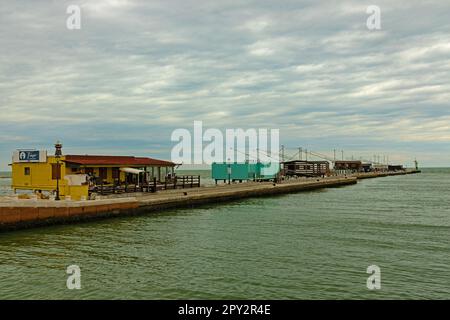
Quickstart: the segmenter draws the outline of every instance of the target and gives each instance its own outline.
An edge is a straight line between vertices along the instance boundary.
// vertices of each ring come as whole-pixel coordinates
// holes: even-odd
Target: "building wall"
[[[15,191],[16,189],[37,190],[42,190],[49,191],[56,190],[56,186],[57,182],[56,179],[52,179],[52,164],[56,164],[57,162],[54,156],[47,157],[47,162],[43,163],[12,163],[12,187]],[[61,195],[63,195],[66,183],[64,179],[64,173],[66,170],[64,162],[60,161],[61,169],[61,178],[59,182],[61,191]],[[25,176],[25,168],[30,168],[30,174]],[[60,160],[65,160],[62,156]]]
[[[165,176],[168,174],[174,175],[174,167],[168,167],[152,166],[150,167],[146,167],[147,174],[148,176],[148,180],[153,180],[153,178],[157,178],[158,181],[164,181]],[[110,184],[114,183],[113,174],[113,169],[115,168],[119,169],[122,167],[141,168],[143,167],[130,165],[119,166],[109,165],[110,166],[102,165],[97,166],[88,166],[87,168],[92,169],[95,176],[98,177],[100,176],[100,168],[106,168],[107,172],[107,177],[106,182]],[[126,179],[126,172],[119,171],[120,182],[124,182]],[[78,172],[86,173],[86,169],[83,165],[82,167],[78,168]],[[71,167],[66,169],[67,174],[73,174],[77,172],[72,172]]]
[[[56,164],[56,160],[54,156],[48,156],[46,163],[12,163],[12,187],[15,191],[19,189],[26,190],[34,190],[51,191],[56,190],[56,179],[52,179],[52,164]],[[67,182],[64,178],[65,175],[80,173],[86,173],[86,168],[92,169],[95,176],[100,177],[100,168],[106,168],[107,175],[106,179],[106,183],[110,184],[114,183],[113,174],[113,168],[121,168],[113,165],[108,166],[102,165],[81,167],[73,169],[65,164],[65,156],[60,157],[61,173],[61,179],[59,180],[60,190],[60,195],[64,195],[69,192],[68,189]],[[155,166],[153,167],[147,167],[147,171],[151,180],[155,177],[160,181],[163,181],[166,174],[170,173],[173,175],[173,167],[161,167]],[[126,178],[126,172],[119,171],[120,182],[124,182]],[[25,168],[29,168],[30,171],[30,175],[25,175]],[[137,167],[135,166],[124,166],[127,167]]]
[[[113,179],[113,169],[115,168],[119,169],[121,167],[113,166],[107,166],[102,165],[98,166],[88,166],[87,168],[93,170],[93,174],[97,177],[101,176],[100,175],[100,169],[102,168],[106,168],[107,175],[106,176],[106,182],[109,183],[113,183],[115,179]],[[76,172],[73,172],[71,168],[68,168],[67,173],[68,174],[73,174],[77,172],[85,173],[87,172],[85,167],[79,167]],[[119,177],[120,181],[124,181],[125,179],[125,172],[119,171]]]

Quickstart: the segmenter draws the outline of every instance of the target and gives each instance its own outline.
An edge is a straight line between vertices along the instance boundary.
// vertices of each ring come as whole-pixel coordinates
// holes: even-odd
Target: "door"
[[[32,184],[32,178],[31,171],[31,167],[24,167],[24,177],[23,182],[25,186],[31,186]]]

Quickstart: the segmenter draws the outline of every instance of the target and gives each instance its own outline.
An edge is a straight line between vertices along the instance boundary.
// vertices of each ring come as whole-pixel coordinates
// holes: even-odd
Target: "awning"
[[[120,172],[121,171],[129,173],[138,175],[139,174],[144,172],[146,171],[142,170],[133,168],[124,167],[126,168],[120,168]]]

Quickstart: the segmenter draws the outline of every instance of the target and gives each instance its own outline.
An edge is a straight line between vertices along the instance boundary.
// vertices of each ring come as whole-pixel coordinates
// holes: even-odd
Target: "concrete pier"
[[[376,173],[361,173],[353,176],[341,177],[340,176],[323,178],[294,179],[280,183],[264,182],[253,182],[238,184],[213,186],[188,189],[167,190],[156,193],[136,195],[132,197],[112,198],[98,200],[80,201],[21,200],[14,199],[6,197],[0,198],[0,230],[9,230],[26,228],[61,223],[68,223],[114,216],[119,216],[157,212],[171,208],[188,208],[204,204],[224,202],[246,198],[269,196],[332,187],[338,187],[357,183],[357,179],[364,179],[411,173],[417,173],[413,171],[408,172]]]

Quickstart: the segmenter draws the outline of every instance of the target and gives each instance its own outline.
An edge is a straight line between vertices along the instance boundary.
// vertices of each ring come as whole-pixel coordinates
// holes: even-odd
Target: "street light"
[[[55,155],[57,172],[56,177],[56,195],[55,200],[57,201],[61,200],[60,199],[59,181],[61,173],[60,164],[60,158],[62,154],[62,145],[58,140],[57,143],[55,145]]]

